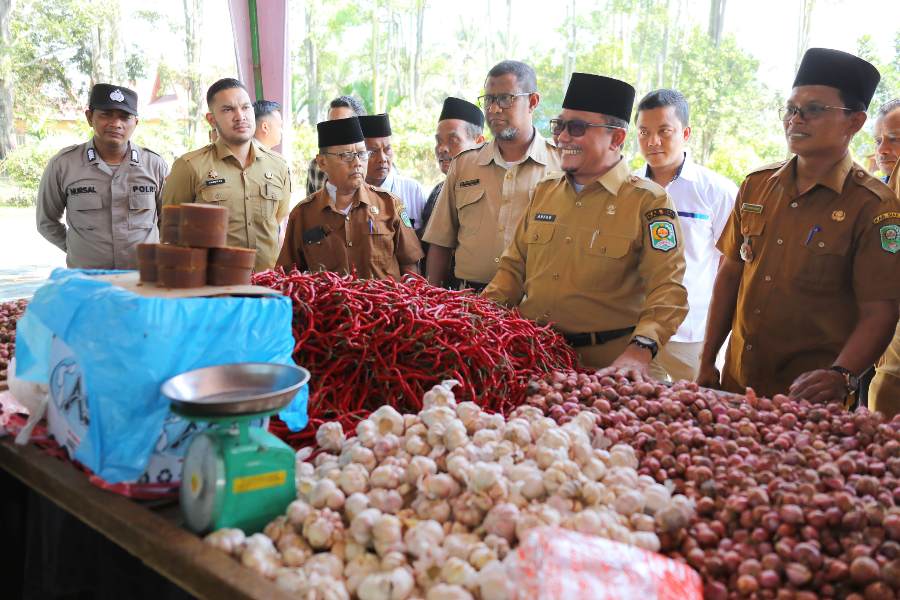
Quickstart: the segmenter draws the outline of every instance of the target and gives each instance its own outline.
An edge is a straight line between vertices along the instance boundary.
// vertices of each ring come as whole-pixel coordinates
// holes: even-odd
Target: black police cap
[[[627,122],[630,121],[635,95],[635,89],[627,83],[613,78],[592,74],[574,72],[571,77],[562,106],[564,108],[602,114],[619,118]]]
[[[460,119],[477,126],[483,128],[485,119],[483,111],[476,105],[460,98],[452,97],[447,97],[443,104],[442,110],[440,114],[439,121],[450,119]]]
[[[90,93],[89,106],[89,110],[121,110],[133,115],[137,115],[138,98],[136,92],[127,88],[104,83],[99,83],[94,85]]]
[[[354,117],[321,122],[317,124],[318,140],[319,149],[334,146],[354,144],[365,141],[358,117]]]
[[[837,50],[822,48],[810,48],[803,56],[792,87],[812,85],[822,85],[835,88],[863,104],[868,108],[881,77],[879,71],[870,63],[854,55]]]

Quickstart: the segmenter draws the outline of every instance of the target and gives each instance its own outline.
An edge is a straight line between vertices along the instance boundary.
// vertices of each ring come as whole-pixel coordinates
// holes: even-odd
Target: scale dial
[[[225,473],[221,447],[215,437],[205,433],[195,435],[185,455],[183,466],[182,483],[180,487],[180,503],[183,515],[189,528],[198,533],[203,533],[213,529],[223,499],[220,495],[225,492]]]

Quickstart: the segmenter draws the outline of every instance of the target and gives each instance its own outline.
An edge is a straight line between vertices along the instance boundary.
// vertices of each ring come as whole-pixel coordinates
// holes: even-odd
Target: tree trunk
[[[315,10],[311,8],[310,3],[305,4],[306,30],[306,38],[304,43],[307,56],[307,109],[308,121],[311,125],[317,123],[319,119],[319,93],[318,51],[316,42],[313,35],[315,29],[314,18]]]
[[[13,126],[13,89],[11,83],[11,73],[6,66],[7,61],[3,60],[0,64],[0,160],[4,159],[7,155],[16,145]],[[0,48],[9,48],[10,37],[9,32],[9,19],[12,8],[12,0],[0,0]]]
[[[186,136],[187,146],[192,147],[196,141],[199,122],[202,116],[203,102],[202,84],[199,63],[201,47],[202,23],[202,0],[183,0],[183,4],[185,24],[185,57],[187,65],[187,75],[185,85],[188,93],[189,109],[189,116]]]
[[[416,11],[416,45],[413,69],[413,97],[414,105],[418,106],[421,100],[420,83],[421,85],[421,64],[423,52],[423,39],[424,21],[427,4],[427,0],[417,0]]]
[[[708,31],[709,36],[712,41],[717,47],[721,41],[724,25],[724,20],[726,5],[726,0],[710,0],[710,9]]]
[[[512,33],[512,0],[507,0],[506,32],[505,43],[505,58],[507,59],[511,57]]]
[[[565,50],[565,59],[562,85],[562,89],[566,89],[572,73],[575,69],[576,63],[576,33],[577,29],[576,22],[576,0],[570,0],[567,6],[568,30],[568,34],[567,46]]]
[[[815,6],[815,0],[800,0],[800,12],[798,26],[797,46],[795,60],[795,71],[798,68],[803,55],[808,48],[812,18]]]
[[[371,34],[371,46],[370,65],[372,81],[372,109],[373,113],[379,113],[381,88],[378,65],[379,43],[379,5],[381,3],[376,0],[371,16],[372,31]]]

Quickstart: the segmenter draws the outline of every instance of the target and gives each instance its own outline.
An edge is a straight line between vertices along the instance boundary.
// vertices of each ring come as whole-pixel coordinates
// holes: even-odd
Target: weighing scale
[[[215,424],[214,428],[194,436],[185,454],[180,491],[180,504],[187,526],[199,534],[222,528],[238,528],[249,534],[260,531],[276,516],[283,514],[289,503],[296,499],[295,452],[270,432],[249,425],[250,421],[272,415],[291,402],[298,392],[309,381],[310,373],[301,367],[270,363],[241,363],[208,367],[190,371],[167,380],[161,387],[162,394],[170,400],[173,412],[189,420]]]

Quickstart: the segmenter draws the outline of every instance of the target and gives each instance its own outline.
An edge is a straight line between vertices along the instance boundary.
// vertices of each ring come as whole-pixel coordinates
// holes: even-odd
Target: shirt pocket
[[[151,193],[133,193],[129,195],[128,226],[129,230],[145,230],[152,229],[156,224],[157,220],[155,195]]]
[[[218,186],[214,186],[212,187],[208,187],[201,189],[198,202],[208,204],[218,205],[226,201],[226,193]]]
[[[284,193],[283,187],[271,181],[260,185],[258,208],[258,216],[263,221],[267,221],[275,218],[278,204],[282,198]]]
[[[387,221],[373,221],[371,230],[369,234],[369,240],[372,262],[383,265],[389,263],[394,255],[394,232]]]
[[[580,231],[576,233],[577,254],[574,263],[574,283],[578,288],[602,291],[614,290],[622,285],[629,268],[635,238],[620,235],[602,234],[591,231]]]
[[[99,224],[99,220],[103,212],[103,205],[101,197],[97,194],[78,194],[68,197],[66,207],[68,223],[75,229],[82,230],[95,230]]]
[[[457,190],[456,201],[459,226],[459,231],[458,235],[460,239],[471,237],[477,234],[481,228],[484,212],[484,199],[485,193],[483,188],[472,188],[472,189]]]
[[[837,292],[843,289],[851,290],[852,284],[850,277],[850,262],[848,255],[851,240],[847,237],[837,236],[813,238],[799,249],[793,280],[799,289],[815,292]]]

